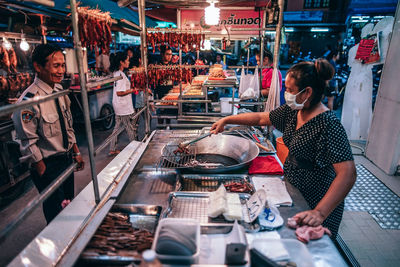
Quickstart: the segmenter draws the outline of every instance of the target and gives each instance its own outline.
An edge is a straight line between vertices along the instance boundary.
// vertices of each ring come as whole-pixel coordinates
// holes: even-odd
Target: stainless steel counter
[[[199,135],[200,130],[159,130],[154,135],[141,159],[132,173],[122,192],[117,199],[117,203],[122,204],[149,204],[162,206],[165,210],[167,207],[168,193],[176,189],[177,174],[174,170],[164,171],[157,170],[159,160],[163,146],[174,138],[179,138]],[[347,265],[329,237],[325,236],[319,240],[312,241],[306,246],[312,255],[316,266],[347,266]],[[289,183],[286,183],[287,189],[295,204],[291,207],[280,207],[279,209],[284,220],[294,215],[299,212],[309,208],[306,202],[299,191]],[[278,231],[282,238],[296,239],[295,232],[283,225]],[[246,168],[235,173],[247,173]]]

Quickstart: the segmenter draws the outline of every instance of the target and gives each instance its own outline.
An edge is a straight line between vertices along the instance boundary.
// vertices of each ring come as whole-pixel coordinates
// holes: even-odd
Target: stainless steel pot
[[[171,153],[168,149],[168,144],[163,150],[163,156],[165,160],[173,164],[174,167],[190,171],[206,173],[222,173],[238,169],[250,164],[253,159],[257,157],[259,153],[259,149],[255,143],[247,139],[240,137],[229,135],[218,134],[203,139],[192,145],[191,146],[191,153],[186,156],[174,156],[168,157]],[[198,164],[192,164],[194,159]]]

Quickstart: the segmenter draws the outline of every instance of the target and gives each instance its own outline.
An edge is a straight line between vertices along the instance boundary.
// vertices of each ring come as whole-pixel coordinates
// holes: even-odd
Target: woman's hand
[[[213,134],[217,134],[224,131],[224,128],[226,124],[225,121],[225,119],[221,119],[219,120],[213,124],[210,130],[211,133]]]
[[[294,217],[293,215],[293,219],[295,219],[298,225],[307,225],[315,227],[321,225],[325,219],[325,217],[320,211],[313,209],[315,210],[308,210],[303,212],[297,213]]]

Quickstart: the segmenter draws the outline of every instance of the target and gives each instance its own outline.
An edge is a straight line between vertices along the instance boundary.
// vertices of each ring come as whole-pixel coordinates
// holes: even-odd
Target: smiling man
[[[18,139],[21,141],[21,150],[23,155],[31,157],[31,178],[40,193],[57,178],[74,160],[79,164],[77,170],[82,170],[84,167],[84,163],[77,146],[73,126],[69,98],[65,95],[15,112],[12,116]],[[34,68],[36,75],[34,82],[25,90],[16,103],[36,97],[45,97],[63,89],[60,83],[64,77],[65,69],[65,59],[61,49],[57,46],[46,44],[41,44],[36,47],[33,53],[32,58]],[[43,204],[43,209],[47,224],[71,201],[74,196],[74,175],[72,174]]]

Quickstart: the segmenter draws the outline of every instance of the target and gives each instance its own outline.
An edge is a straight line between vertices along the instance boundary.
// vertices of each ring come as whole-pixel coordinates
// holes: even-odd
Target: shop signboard
[[[256,28],[263,27],[262,19],[263,11],[258,12],[258,11],[251,10],[221,9],[220,12],[220,17],[219,24],[215,26],[206,25],[205,22],[204,9],[183,9],[181,12],[181,20],[183,29],[200,29],[211,32],[211,34],[218,34],[225,33],[224,29],[230,32],[228,33],[232,35],[238,34],[243,35],[243,34],[250,35],[258,35],[259,31],[231,31],[231,29],[240,28]]]

